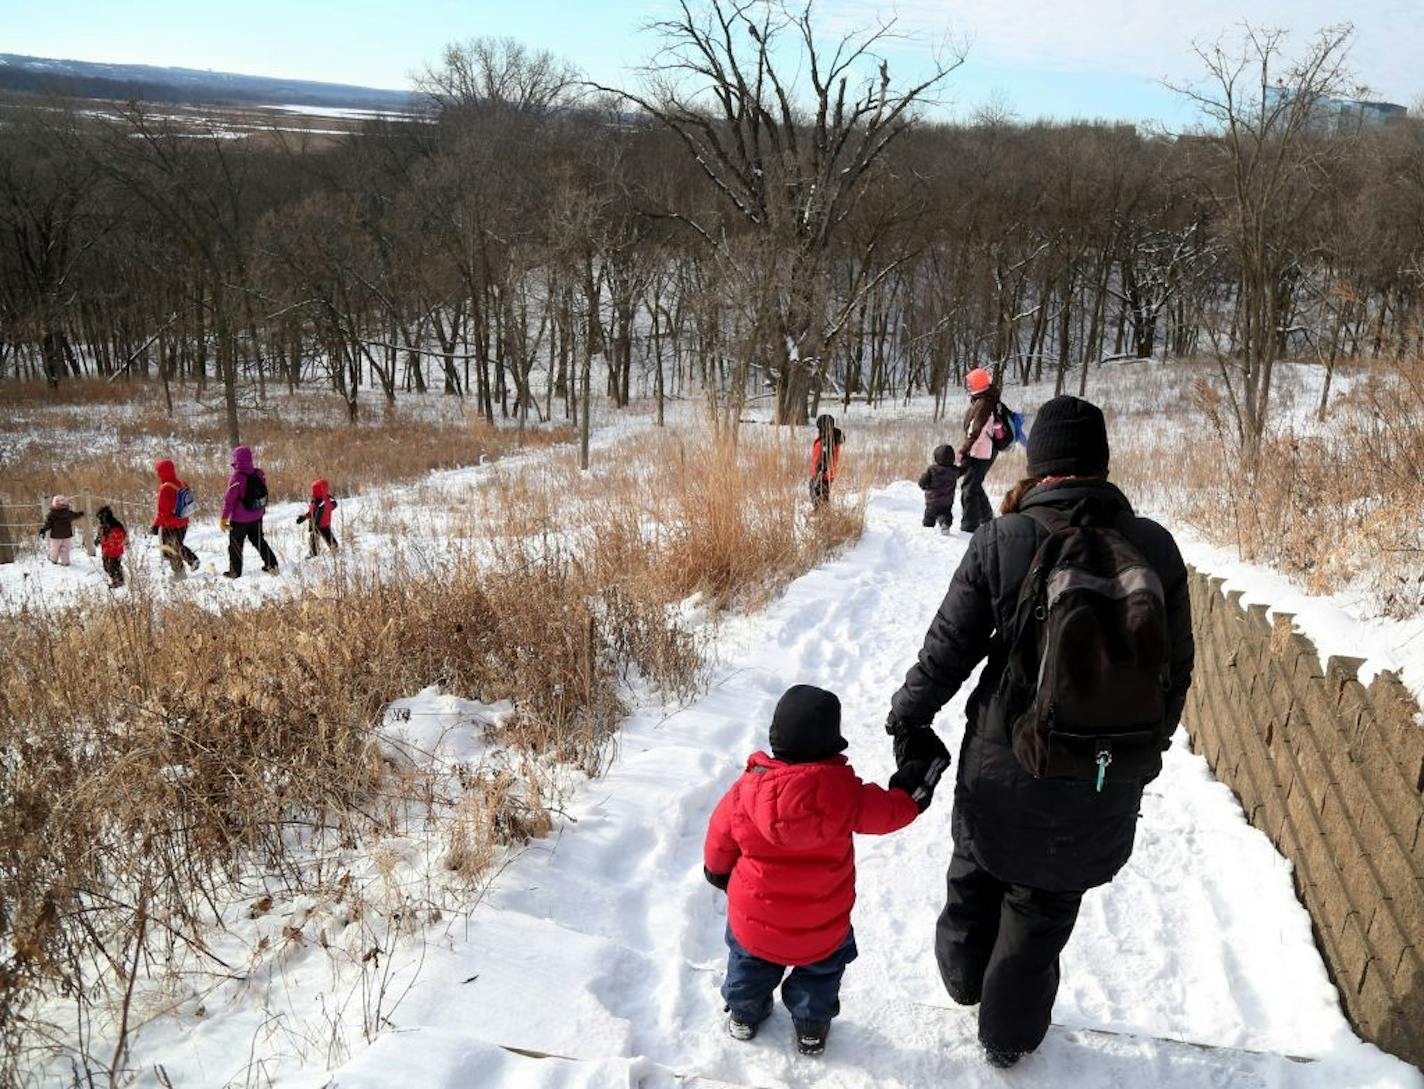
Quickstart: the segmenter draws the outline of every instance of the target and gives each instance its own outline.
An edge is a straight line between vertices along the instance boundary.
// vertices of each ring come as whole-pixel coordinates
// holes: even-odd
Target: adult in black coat
[[[947,875],[948,897],[936,930],[936,953],[945,987],[956,1002],[980,1005],[979,1036],[990,1062],[1006,1067],[1039,1045],[1046,1033],[1059,980],[1058,957],[1071,935],[1083,891],[1110,881],[1131,855],[1144,782],[1108,782],[1098,792],[1091,783],[1036,778],[1020,765],[1011,747],[1000,692],[1018,593],[1049,530],[1026,512],[1043,507],[1116,528],[1144,554],[1163,584],[1170,641],[1170,683],[1160,745],[1166,750],[1185,705],[1194,655],[1186,569],[1169,531],[1134,514],[1126,497],[1107,480],[1109,450],[1103,416],[1095,406],[1074,397],[1058,397],[1040,410],[1028,444],[1029,477],[1005,499],[1005,515],[977,530],[926,635],[918,660],[893,698],[889,722],[898,766],[949,756],[930,724],[984,658],[988,660],[967,705],[967,725],[960,751],[952,817],[954,851]]]

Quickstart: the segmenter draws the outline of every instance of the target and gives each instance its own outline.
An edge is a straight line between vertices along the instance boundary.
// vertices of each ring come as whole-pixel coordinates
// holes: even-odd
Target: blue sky
[[[225,4],[186,0],[0,0],[0,51],[71,58],[193,67],[400,88],[449,41],[480,35],[510,36],[568,57],[601,83],[627,84],[657,44],[656,36],[640,30],[667,0],[343,0],[254,0]],[[1099,117],[1187,124],[1191,114],[1159,81],[1191,78],[1201,70],[1191,53],[1193,40],[1211,41],[1244,20],[1287,28],[1299,42],[1320,26],[1350,18],[1358,30],[1352,66],[1379,96],[1412,106],[1424,91],[1417,58],[1424,54],[1424,21],[1418,0],[1290,0],[1176,0],[1169,4],[1114,0],[903,0],[881,4],[859,0],[817,0],[828,30],[891,14],[918,43],[941,41],[948,35],[969,44],[969,61],[947,83],[939,113],[964,116],[986,101],[997,100],[1022,117]],[[905,44],[889,54],[893,70],[908,76],[925,65],[927,44]]]

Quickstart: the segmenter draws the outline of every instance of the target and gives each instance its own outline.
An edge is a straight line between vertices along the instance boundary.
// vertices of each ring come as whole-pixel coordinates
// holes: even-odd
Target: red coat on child
[[[179,492],[188,485],[176,476],[176,469],[173,461],[165,459],[157,462],[155,467],[160,483],[157,498],[157,510],[153,525],[161,529],[175,529],[187,527],[190,520],[176,516],[176,504]]]
[[[738,942],[755,956],[782,965],[810,965],[831,955],[846,938],[855,897],[854,834],[889,834],[912,823],[919,809],[906,791],[861,782],[843,755],[807,763],[787,763],[759,751],[749,758],[747,769],[715,808],[705,840],[704,865],[711,874],[731,874],[728,890],[728,921]]]
[[[104,558],[121,559],[124,554],[126,539],[126,532],[125,527],[115,524],[101,534],[100,541],[101,554]]]
[[[326,479],[316,479],[312,486],[312,496],[309,502],[306,518],[314,529],[330,529],[333,512],[337,505],[337,501],[330,497],[329,484]]]

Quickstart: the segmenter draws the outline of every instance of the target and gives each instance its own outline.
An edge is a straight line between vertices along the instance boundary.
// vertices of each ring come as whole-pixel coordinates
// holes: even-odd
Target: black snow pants
[[[244,542],[250,542],[258,552],[265,571],[275,571],[278,565],[277,557],[265,539],[262,520],[249,522],[231,522],[229,533],[229,571],[238,576],[242,574]]]
[[[813,509],[819,509],[830,501],[831,483],[824,474],[818,474],[810,479],[808,487]]]
[[[938,525],[946,526],[952,529],[953,525],[953,507],[952,502],[946,505],[934,502],[927,498],[922,524],[925,528],[932,528]]]
[[[1027,1052],[1036,1049],[1046,1035],[1060,979],[1058,958],[1072,934],[1082,898],[1081,891],[1051,892],[1002,882],[981,868],[965,848],[957,845],[947,873],[947,902],[936,926],[936,954],[941,975],[951,998],[964,1005],[979,1003],[979,1039],[983,1045],[1006,1051]]]
[[[318,555],[320,543],[324,541],[332,551],[336,551],[339,546],[332,530],[328,527],[321,527],[309,522],[309,532],[310,556],[314,557]]]
[[[961,530],[971,533],[980,525],[993,519],[993,509],[984,488],[985,479],[993,463],[993,458],[985,459],[965,457],[960,481],[961,499]]]
[[[181,576],[185,574],[184,564],[195,571],[199,565],[199,557],[185,545],[185,540],[188,527],[160,528],[160,539],[163,556],[170,564],[175,575]]]

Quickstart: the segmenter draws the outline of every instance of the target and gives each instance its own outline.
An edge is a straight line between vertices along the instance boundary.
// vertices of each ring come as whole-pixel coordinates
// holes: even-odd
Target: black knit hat
[[[1027,470],[1030,476],[1099,476],[1107,473],[1109,462],[1109,448],[1104,417],[1101,410],[1090,402],[1065,394],[1054,398],[1041,407],[1034,420],[1028,441]]]
[[[770,729],[770,741],[773,754],[777,759],[790,763],[807,763],[826,759],[844,750],[849,743],[840,735],[841,708],[839,700],[833,693],[808,685],[796,685],[787,690],[777,704]]]
[[[949,467],[955,464],[955,452],[954,448],[944,443],[943,445],[937,446],[933,452],[932,459],[935,464],[944,467]]]

